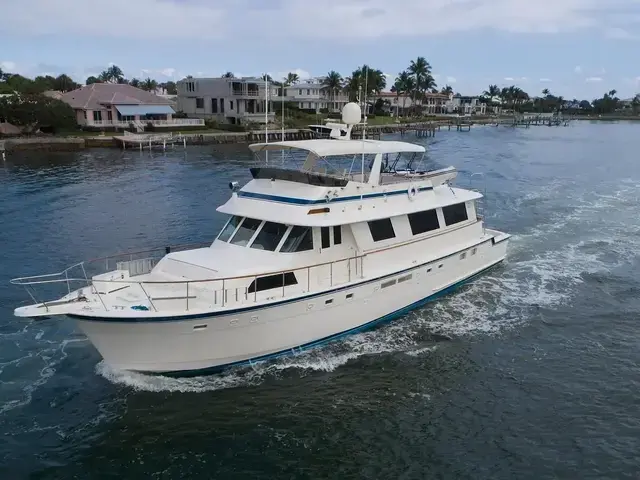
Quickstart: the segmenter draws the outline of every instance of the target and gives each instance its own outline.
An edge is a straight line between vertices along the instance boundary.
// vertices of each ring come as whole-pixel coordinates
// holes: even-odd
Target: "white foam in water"
[[[97,367],[97,372],[109,380],[138,390],[159,391],[200,392],[260,384],[267,378],[277,377],[283,371],[298,371],[301,376],[313,371],[330,372],[350,361],[366,355],[401,352],[413,357],[428,354],[438,347],[421,345],[419,339],[429,333],[452,336],[494,334],[529,321],[539,307],[549,308],[571,302],[576,289],[583,281],[584,274],[608,271],[629,262],[640,250],[640,220],[635,213],[640,185],[630,181],[617,183],[608,195],[590,193],[571,198],[563,185],[557,182],[524,197],[519,206],[528,201],[548,201],[568,207],[570,214],[551,214],[545,221],[526,233],[512,237],[508,257],[503,267],[481,277],[460,291],[378,329],[347,337],[331,344],[290,357],[285,357],[251,367],[237,368],[217,375],[191,378],[168,378],[113,370],[102,362]]]
[[[46,384],[56,371],[56,367],[67,357],[66,346],[76,342],[84,342],[88,340],[75,338],[66,339],[59,343],[48,340],[41,340],[44,332],[36,323],[27,324],[20,331],[2,335],[6,336],[15,336],[22,338],[33,334],[33,342],[38,345],[37,350],[28,352],[23,356],[4,363],[0,363],[0,375],[6,368],[21,366],[29,362],[35,363],[38,368],[26,368],[22,370],[37,372],[37,378],[22,378],[8,382],[0,381],[4,395],[11,394],[12,389],[16,391],[15,398],[3,402],[0,406],[0,415],[20,407],[30,404],[34,394],[38,388]],[[50,346],[42,346],[43,343]]]

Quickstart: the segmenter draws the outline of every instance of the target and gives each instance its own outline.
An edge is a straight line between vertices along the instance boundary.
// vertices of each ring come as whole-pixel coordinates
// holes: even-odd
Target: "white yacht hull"
[[[231,313],[176,317],[139,321],[128,319],[101,319],[73,316],[107,363],[118,369],[158,373],[188,374],[201,373],[240,363],[256,361],[282,354],[295,353],[299,351],[399,316],[455,288],[502,261],[506,255],[508,236],[498,242],[484,242],[472,256],[469,252],[463,259],[457,254],[377,279],[363,279],[359,283],[336,288],[331,291],[283,301],[275,305],[246,307]],[[391,285],[387,283],[399,279],[403,281]]]

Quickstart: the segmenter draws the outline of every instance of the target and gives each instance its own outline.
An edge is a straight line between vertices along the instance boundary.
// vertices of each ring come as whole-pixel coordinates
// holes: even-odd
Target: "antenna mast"
[[[362,149],[361,172],[361,180],[364,184],[364,179],[365,145],[366,128],[367,114],[366,110],[367,108],[367,103],[368,77],[368,67],[366,64],[363,69],[365,77],[364,105],[363,117],[362,140]],[[361,202],[363,198],[363,193],[361,189],[361,198]]]
[[[265,143],[268,143],[268,111],[269,89],[268,74],[265,73],[264,77],[265,83]],[[268,149],[265,149],[265,155],[266,163],[268,163]]]

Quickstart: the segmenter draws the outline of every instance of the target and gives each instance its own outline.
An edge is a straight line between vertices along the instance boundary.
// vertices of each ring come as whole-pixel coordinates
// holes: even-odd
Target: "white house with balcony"
[[[175,113],[170,100],[127,84],[95,83],[60,95],[60,99],[70,105],[75,112],[77,121],[80,126],[92,128],[128,128],[133,124],[135,128],[139,130],[151,124],[155,127],[179,127],[204,125],[204,121],[200,119],[186,118],[172,118]]]
[[[188,77],[177,82],[177,108],[188,115],[199,118],[213,119],[221,123],[244,124],[251,122],[259,123],[270,122],[275,119],[272,102],[278,99],[278,87],[261,79],[253,77],[237,78],[198,78]],[[269,97],[267,102],[267,92]]]
[[[463,96],[459,94],[452,95],[446,107],[448,113],[457,113],[461,115],[469,115],[473,114],[482,115],[486,115],[486,103],[483,102],[481,97],[475,96]]]
[[[427,92],[420,97],[414,101],[413,94],[409,93],[381,92],[372,99],[374,103],[381,98],[387,105],[386,109],[391,113],[398,116],[406,115],[409,111],[418,109],[423,115],[433,115],[447,113],[446,105],[451,96],[444,94]]]
[[[341,112],[343,107],[347,104],[349,100],[347,94],[340,90],[331,91],[323,83],[323,79],[314,79],[307,82],[291,85],[284,88],[284,101],[296,104],[301,110],[314,110],[316,113],[326,109],[330,112]]]

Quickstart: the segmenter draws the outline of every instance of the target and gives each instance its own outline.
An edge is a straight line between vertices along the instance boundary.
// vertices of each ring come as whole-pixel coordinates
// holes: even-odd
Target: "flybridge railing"
[[[59,273],[11,279],[11,284],[24,286],[34,302],[43,306],[46,312],[56,313],[51,308],[61,305],[87,301],[87,297],[70,295],[81,287],[91,287],[91,294],[96,295],[105,311],[122,311],[125,307],[114,304],[111,294],[132,288],[134,295],[139,295],[139,304],[126,307],[144,311],[175,313],[196,309],[201,310],[223,307],[240,306],[261,301],[267,302],[281,298],[293,297],[313,291],[319,291],[339,285],[347,284],[358,278],[363,278],[363,256],[356,256],[324,263],[282,270],[233,277],[170,281],[142,279],[136,280],[135,276],[149,273],[159,258],[171,252],[210,245],[196,245],[190,244],[113,255],[75,264]],[[67,297],[59,300],[49,301],[38,300],[34,287],[66,286]],[[104,266],[101,274],[90,275],[95,266]],[[121,271],[127,271],[130,277],[124,278]]]

